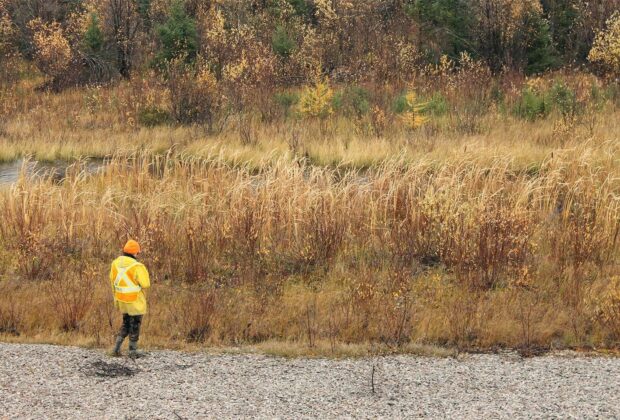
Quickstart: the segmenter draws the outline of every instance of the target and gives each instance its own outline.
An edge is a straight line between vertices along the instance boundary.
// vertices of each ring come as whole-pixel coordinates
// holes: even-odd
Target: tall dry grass
[[[166,345],[171,343],[248,344],[277,340],[298,342],[310,346],[373,342],[396,348],[412,343],[449,344],[463,348],[501,346],[616,346],[620,341],[614,315],[620,306],[617,287],[620,219],[618,141],[595,142],[550,153],[537,167],[524,170],[507,156],[489,159],[488,150],[471,150],[440,160],[391,159],[370,170],[328,169],[280,158],[258,170],[250,165],[233,165],[225,158],[204,159],[176,154],[156,155],[141,153],[111,157],[99,173],[90,174],[77,163],[62,182],[49,178],[22,179],[17,185],[0,191],[0,253],[3,296],[0,300],[0,333],[36,337],[73,334],[99,344],[109,341],[119,322],[111,307],[107,268],[128,236],[138,239],[144,248],[143,260],[152,273],[154,288],[149,294],[150,312],[143,328],[147,343]]]
[[[570,148],[595,138],[597,142],[618,138],[618,84],[609,83],[584,73],[563,71],[528,80],[515,74],[480,78],[477,70],[473,68],[454,75],[434,76],[421,79],[411,87],[428,106],[428,123],[415,131],[404,125],[395,110],[403,88],[378,83],[362,86],[368,97],[368,111],[362,115],[351,115],[348,86],[334,86],[344,103],[325,120],[316,121],[283,107],[274,99],[281,91],[257,92],[252,96],[258,102],[244,111],[248,115],[235,115],[226,107],[215,117],[217,129],[209,129],[209,123],[182,126],[169,115],[174,107],[173,95],[163,80],[147,75],[107,86],[74,88],[56,94],[36,89],[43,81],[36,73],[24,71],[25,76],[6,88],[0,96],[0,161],[9,161],[28,156],[44,161],[71,160],[82,157],[103,158],[120,152],[127,154],[141,152],[166,153],[170,148],[185,154],[209,159],[216,155],[232,164],[250,164],[258,169],[280,159],[305,160],[319,166],[347,166],[360,169],[376,166],[397,156],[412,162],[422,159],[441,160],[459,158],[463,151],[476,149],[485,154],[490,164],[498,155],[511,155],[518,166],[537,165],[556,148]],[[524,92],[537,92],[549,111],[556,93],[553,86],[562,86],[566,95],[574,100],[567,110],[555,108],[549,117],[532,119],[514,114],[522,104]],[[261,119],[261,103],[266,101],[275,109],[273,118]],[[169,116],[156,123],[144,120],[145,111]],[[240,120],[247,126],[239,127]]]
[[[16,185],[0,187],[0,333],[5,339],[108,344],[120,321],[113,310],[107,276],[110,263],[128,236],[140,240],[155,288],[149,293],[150,313],[144,324],[146,342],[153,345],[260,344],[288,341],[331,351],[368,342],[402,350],[421,343],[473,347],[617,346],[620,341],[620,283],[618,279],[620,131],[615,87],[587,74],[562,72],[528,80],[516,75],[480,78],[477,69],[425,79],[415,90],[436,102],[428,123],[415,131],[402,126],[391,106],[401,92],[394,86],[366,86],[374,99],[372,113],[351,118],[342,110],[319,122],[281,113],[267,121],[249,111],[238,118],[221,117],[212,127],[170,123],[150,128],[138,120],[145,109],[165,113],[172,101],[162,81],[145,77],[104,87],[86,87],[55,94],[34,90],[41,80],[22,78],[0,97],[0,162],[30,156],[40,160],[72,160],[87,156],[105,161],[102,170],[94,173],[84,160],[69,168],[65,177],[24,175]],[[551,101],[553,92],[573,95],[572,107],[533,118],[513,114],[527,92],[537,100]]]

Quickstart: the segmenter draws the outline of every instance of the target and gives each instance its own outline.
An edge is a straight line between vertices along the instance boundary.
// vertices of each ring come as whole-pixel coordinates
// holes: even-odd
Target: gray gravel
[[[192,354],[168,351],[151,352],[146,358],[134,362],[126,358],[114,359],[99,351],[57,346],[0,344],[0,418],[230,418],[234,417],[287,418],[381,417],[402,418],[620,418],[620,358],[580,357],[564,354],[522,360],[517,355],[465,355],[457,360],[407,356],[399,356],[349,360],[299,359],[290,360],[258,355],[226,355]],[[371,392],[371,374],[373,364],[375,368],[375,393]]]

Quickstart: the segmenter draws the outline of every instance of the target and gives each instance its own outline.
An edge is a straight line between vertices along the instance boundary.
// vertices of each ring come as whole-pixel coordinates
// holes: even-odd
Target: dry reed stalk
[[[617,274],[619,197],[618,168],[599,157],[614,150],[615,145],[585,146],[572,152],[555,155],[543,163],[536,174],[515,170],[510,159],[498,158],[490,163],[466,156],[441,163],[426,161],[410,164],[398,159],[364,172],[299,165],[282,158],[257,172],[250,166],[232,165],[220,156],[204,160],[181,155],[120,154],[110,158],[100,172],[90,174],[78,165],[62,183],[46,177],[22,182],[0,193],[0,243],[4,258],[4,273],[13,273],[26,286],[57,276],[66,261],[80,260],[94,281],[106,282],[105,273],[92,268],[106,266],[129,235],[144,243],[144,262],[153,270],[154,284],[166,290],[170,282],[186,284],[190,291],[206,287],[218,291],[218,304],[201,311],[201,299],[186,301],[192,311],[210,313],[208,320],[195,316],[199,341],[227,343],[271,339],[302,339],[309,342],[344,340],[352,342],[383,341],[401,345],[420,335],[436,343],[452,342],[464,347],[487,341],[494,333],[483,328],[482,310],[508,322],[524,320],[523,310],[511,314],[506,306],[489,307],[495,296],[514,286],[541,290],[537,304],[551,309],[559,299],[566,304],[557,319],[557,328],[581,342],[589,339],[590,312],[584,300],[601,276]],[[166,323],[178,302],[167,296],[147,330],[166,341],[174,337]],[[99,306],[87,304],[67,312],[66,329],[80,327]],[[442,280],[432,286],[435,293],[420,292],[421,283],[435,274]],[[528,342],[541,321],[527,316],[525,330]],[[285,291],[297,283],[297,306],[283,304],[295,297]],[[54,328],[54,322],[41,318],[36,328]],[[64,305],[49,290],[46,297],[60,308]],[[305,333],[291,323],[290,319],[304,320]],[[445,306],[454,317],[440,315]]]

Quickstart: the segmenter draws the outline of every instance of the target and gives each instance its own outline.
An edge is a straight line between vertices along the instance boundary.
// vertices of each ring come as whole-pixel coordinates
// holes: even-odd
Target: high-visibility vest
[[[138,265],[140,263],[136,262],[125,268],[121,268],[116,264],[117,274],[114,284],[115,299],[124,303],[131,303],[136,301],[139,293],[142,289],[139,284],[136,284],[127,274],[130,269]]]

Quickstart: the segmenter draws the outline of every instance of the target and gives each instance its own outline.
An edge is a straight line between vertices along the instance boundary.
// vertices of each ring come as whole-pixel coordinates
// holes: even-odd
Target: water
[[[30,160],[19,159],[11,162],[0,163],[0,186],[9,186],[15,184],[19,179],[22,169],[23,169],[27,178],[34,178],[42,176],[49,176],[56,181],[62,181],[66,176],[67,170],[76,162],[59,161],[42,163]],[[86,161],[81,169],[90,174],[98,172],[104,167],[105,163],[100,160]]]
[[[24,161],[18,161],[4,163],[0,163],[0,185],[9,185],[14,183],[18,180],[20,171]]]

